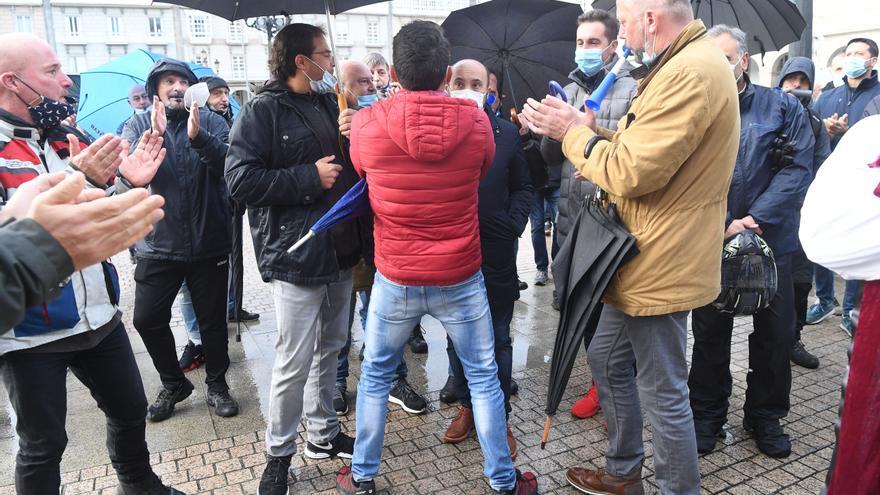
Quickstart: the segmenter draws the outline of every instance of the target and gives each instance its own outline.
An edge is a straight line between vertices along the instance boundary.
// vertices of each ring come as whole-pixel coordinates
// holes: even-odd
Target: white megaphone
[[[205,107],[210,94],[207,84],[208,83],[202,82],[191,86],[187,89],[184,95],[184,102],[186,110],[190,110],[194,102],[199,107]]]

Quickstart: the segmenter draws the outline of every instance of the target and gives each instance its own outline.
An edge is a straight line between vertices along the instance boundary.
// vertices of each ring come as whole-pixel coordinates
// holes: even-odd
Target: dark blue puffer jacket
[[[796,251],[798,244],[799,212],[808,186],[812,178],[814,136],[807,119],[806,111],[795,97],[784,93],[777,88],[772,89],[754,85],[749,82],[740,97],[741,129],[739,150],[728,196],[728,210],[727,223],[751,215],[763,231],[762,236],[778,256]],[[786,134],[794,144],[794,163],[776,171],[770,156],[772,144],[779,134]]]

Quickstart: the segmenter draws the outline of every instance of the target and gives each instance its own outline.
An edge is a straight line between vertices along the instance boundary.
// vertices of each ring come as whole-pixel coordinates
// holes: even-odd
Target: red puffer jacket
[[[356,169],[368,182],[370,203],[374,213],[375,264],[382,275],[398,284],[418,286],[451,286],[466,279],[481,269],[481,255],[478,216],[478,188],[494,157],[495,145],[488,117],[469,100],[452,98],[435,91],[413,92],[403,91],[390,98],[358,112],[352,122],[350,154]]]

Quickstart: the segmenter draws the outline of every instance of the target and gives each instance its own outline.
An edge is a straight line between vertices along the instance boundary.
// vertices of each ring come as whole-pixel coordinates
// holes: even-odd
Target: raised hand
[[[157,131],[146,131],[142,136],[135,151],[130,155],[126,153],[119,168],[123,176],[133,185],[137,187],[145,187],[150,183],[163,162],[166,155],[166,150],[163,146],[164,138]]]
[[[79,141],[73,134],[68,134],[67,137],[71,156],[70,163],[77,169],[81,171],[93,182],[97,184],[106,184],[114,174],[117,168],[121,163],[121,154],[125,149],[124,143],[119,137],[107,134],[102,136],[83,150]]]
[[[189,139],[192,140],[196,138],[198,134],[200,126],[200,120],[198,108],[198,104],[194,101],[191,106],[189,118],[187,124],[187,131]]]
[[[151,112],[151,124],[152,130],[157,132],[161,135],[164,135],[167,125],[167,120],[166,111],[158,96],[154,96]]]

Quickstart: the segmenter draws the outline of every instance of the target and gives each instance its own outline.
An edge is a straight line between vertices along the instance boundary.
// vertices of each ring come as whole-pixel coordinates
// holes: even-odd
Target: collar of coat
[[[707,30],[702,20],[696,19],[688,24],[663,53],[658,62],[653,66],[648,74],[639,84],[638,88],[637,97],[642,94],[658,71],[671,59],[691,43],[706,36]]]

